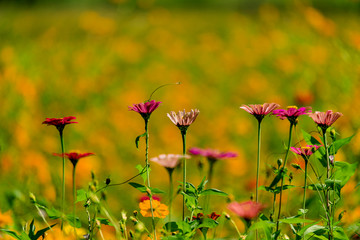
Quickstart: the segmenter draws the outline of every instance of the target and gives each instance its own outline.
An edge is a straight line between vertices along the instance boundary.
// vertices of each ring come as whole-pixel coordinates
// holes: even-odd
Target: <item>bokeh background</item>
[[[150,158],[165,153],[182,153],[181,133],[166,116],[169,111],[198,108],[201,113],[188,132],[188,147],[211,148],[239,153],[237,158],[216,163],[213,186],[230,194],[230,200],[245,201],[254,193],[257,131],[257,122],[252,116],[238,108],[243,104],[275,102],[284,107],[291,105],[312,106],[314,110],[325,111],[329,109],[342,112],[344,116],[335,123],[340,138],[356,134],[360,121],[360,81],[360,32],[359,1],[342,0],[302,1],[246,1],[188,0],[176,1],[154,0],[62,1],[58,3],[48,0],[27,0],[9,1],[1,0],[0,5],[0,150],[0,227],[17,227],[36,216],[36,211],[28,201],[28,193],[33,192],[41,202],[49,206],[58,206],[61,166],[61,159],[51,154],[61,151],[57,129],[40,124],[48,117],[76,116],[79,123],[65,127],[65,146],[68,151],[94,152],[96,156],[83,159],[78,164],[78,188],[87,188],[91,170],[95,173],[101,185],[106,177],[110,177],[113,183],[124,181],[137,173],[136,164],[144,164],[144,141],[140,140],[140,149],[136,149],[134,139],[144,131],[143,121],[139,114],[127,110],[130,105],[145,101],[155,88],[163,84],[181,82],[181,85],[162,87],[152,98],[163,103],[152,115],[150,122]],[[270,184],[269,165],[275,165],[277,159],[283,157],[289,123],[270,116],[263,121],[262,170],[262,184]],[[138,209],[139,192],[127,185],[107,189],[108,205],[114,215],[119,218],[122,208],[129,213]],[[358,173],[343,191],[345,195],[341,209],[348,210],[342,220],[349,226],[358,220],[360,211],[357,185]],[[360,135],[356,135],[351,143],[340,151],[337,157],[338,161],[359,162]],[[206,160],[194,157],[189,162],[189,180],[197,185],[206,172]],[[167,176],[165,169],[153,164],[151,181],[153,186],[167,190]],[[302,139],[300,128],[316,134],[316,126],[309,117],[301,117],[294,143]],[[286,199],[288,213],[292,213],[302,205],[295,196],[302,189],[294,189]],[[229,199],[214,197],[211,202],[213,211],[227,211],[226,204]],[[71,201],[71,164],[68,162],[68,200]],[[303,174],[292,169],[295,181],[302,182]],[[271,196],[263,191],[261,197],[265,203],[271,202]],[[234,230],[223,228],[223,237],[235,234]],[[175,209],[180,209],[180,195],[175,202]],[[85,213],[79,205],[78,214],[85,219]],[[291,154],[290,163],[301,160]],[[198,167],[200,160],[205,164],[202,172]],[[174,176],[180,181],[181,171],[177,171]]]

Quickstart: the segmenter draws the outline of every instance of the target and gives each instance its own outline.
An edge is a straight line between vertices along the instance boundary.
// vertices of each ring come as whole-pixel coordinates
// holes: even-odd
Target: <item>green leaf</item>
[[[281,186],[275,187],[277,188],[273,188],[262,186],[259,187],[260,190],[264,190],[269,192],[278,194],[280,192],[281,188]],[[295,187],[297,186],[291,185],[284,185],[283,188],[283,190],[290,189]]]
[[[314,155],[318,161],[322,164],[323,167],[326,167],[327,165],[327,161],[326,157],[325,150],[324,146],[321,146],[314,154]],[[315,138],[305,131],[303,129],[302,132],[304,139],[308,145],[324,145],[320,142]]]
[[[318,225],[312,225],[304,231],[305,239],[307,239],[311,238],[311,239],[317,235],[316,237],[324,236],[327,231],[326,227]],[[310,236],[306,236],[309,234],[310,234]],[[319,238],[317,239],[321,239],[323,238]],[[325,239],[327,239],[326,237]],[[299,234],[300,236],[300,233]]]
[[[39,238],[44,235],[45,232],[49,230],[57,224],[54,224],[49,227],[47,227],[38,231],[35,235],[34,238],[31,239],[36,240]]]
[[[134,182],[130,182],[129,185],[130,185],[138,190],[143,193],[147,193],[147,187],[141,184],[136,183]]]
[[[66,216],[66,218],[69,222],[69,224],[73,227],[75,226],[77,228],[81,228],[81,223],[78,217],[75,218],[75,222],[74,220],[74,216],[71,214],[70,214]]]
[[[84,189],[81,189],[77,190],[76,204],[77,202],[86,201],[87,199],[87,193]]]
[[[219,223],[216,221],[210,218],[207,218],[203,219],[203,222],[196,228],[215,228]]]
[[[347,240],[349,239],[345,233],[343,228],[338,226],[334,226],[334,228],[333,235],[335,240]]]
[[[46,211],[47,214],[50,219],[57,219],[61,217],[62,215],[62,213],[54,208],[50,209],[46,208],[47,207],[40,205],[36,205],[40,208]]]
[[[19,240],[21,240],[20,236],[15,232],[5,229],[0,229],[0,231],[1,231],[5,233],[10,236]]]
[[[334,178],[341,181],[341,186],[343,187],[355,173],[357,167],[357,163],[351,164],[350,164],[346,162],[337,162],[339,161],[335,162],[335,169]]]
[[[104,218],[100,218],[98,217],[97,219],[100,223],[104,225],[113,226],[112,224],[108,219]]]
[[[145,167],[144,167],[139,164],[137,166],[136,164],[136,169],[138,169],[139,173],[143,180],[144,183],[144,185],[147,179],[147,173]],[[148,169],[150,174],[151,169],[149,168]]]
[[[189,195],[185,193],[182,192],[183,195],[185,200],[185,204],[190,211],[195,210],[197,208],[198,202],[197,197],[195,196]]]
[[[285,175],[285,170],[286,169],[282,168],[280,170],[273,180],[269,187],[269,188],[273,188]]]
[[[355,135],[355,134],[351,136],[346,138],[334,141],[330,146],[330,150],[331,155],[335,155],[341,147],[349,143]]]
[[[203,196],[210,195],[225,196],[228,196],[228,194],[220,190],[212,188],[213,189],[207,189],[203,191],[202,191],[201,195]]]
[[[138,136],[137,136],[135,140],[136,148],[138,148],[140,138],[143,137],[147,136],[146,135],[146,132],[142,134]]]
[[[25,233],[27,232],[22,232],[20,236],[19,235],[20,239],[21,240],[33,240]]]
[[[273,238],[271,237],[272,227],[276,224],[268,221],[257,221],[259,222],[255,222],[249,229],[249,232],[252,232],[252,235],[256,230],[260,230],[259,234],[260,238],[259,239],[271,240]],[[263,236],[261,235],[264,234]],[[250,239],[252,239],[251,237]]]
[[[314,222],[313,220],[300,218],[296,217],[291,217],[287,218],[278,220],[283,223],[293,224],[300,223],[309,223]]]
[[[206,180],[206,177],[204,177],[199,185],[197,189],[197,190],[200,194],[204,189],[206,184],[207,184],[208,180]]]
[[[157,188],[150,188],[151,192],[155,194],[160,194],[165,193],[165,192]]]
[[[163,228],[168,231],[171,232],[175,232],[179,230],[178,226],[176,222],[167,222],[164,226]]]
[[[34,219],[33,219],[30,224],[29,229],[29,231],[28,236],[31,238],[29,239],[34,239],[35,233],[35,228],[36,230],[34,223]]]

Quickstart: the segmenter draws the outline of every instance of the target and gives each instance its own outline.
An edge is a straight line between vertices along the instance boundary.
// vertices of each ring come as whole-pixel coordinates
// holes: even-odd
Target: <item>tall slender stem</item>
[[[305,171],[304,186],[303,202],[303,207],[302,207],[305,211],[306,207],[306,198],[307,182],[307,174],[308,160],[304,158],[305,162]],[[303,218],[306,219],[306,213],[304,212]],[[305,225],[305,223],[303,223],[303,228]]]
[[[283,167],[279,170],[282,171],[280,174],[283,174],[284,170],[285,169],[288,156],[289,150],[290,150],[292,134],[292,129],[294,125],[291,121],[290,123],[289,134],[288,144],[286,152]],[[276,233],[279,229],[279,221],[281,213],[282,199],[283,188],[284,182],[284,178],[282,175],[281,181],[280,194],[279,205],[279,209],[277,219]]]
[[[149,164],[148,156],[149,142],[148,124],[148,119],[146,119],[145,122],[146,143],[145,159],[146,163],[147,181],[147,186],[150,190],[150,181]],[[154,234],[154,238],[155,240],[157,239],[156,234],[155,222],[153,210],[152,203],[152,194],[153,193],[149,194],[150,206],[152,218],[152,226]]]
[[[72,176],[73,184],[73,223],[75,238],[76,236],[76,179],[75,181],[76,174],[75,176],[76,169],[76,165],[74,165],[73,170]]]
[[[183,191],[185,194],[186,190],[186,160],[185,156],[186,152],[186,130],[182,131],[181,131],[183,146],[183,179]],[[183,202],[182,217],[184,221],[185,219],[185,197],[183,194]]]
[[[332,227],[331,214],[330,196],[330,191],[328,190],[326,190],[326,199],[327,207],[328,215],[327,213],[328,218],[328,222],[329,232],[328,238],[329,240],[333,239]],[[326,129],[324,128],[322,128],[323,137],[323,141],[325,150],[325,154],[327,161],[327,179],[330,179],[330,161],[328,151],[326,133]]]
[[[172,210],[172,202],[173,190],[173,186],[172,173],[173,173],[172,169],[170,170],[168,170],[169,176],[169,222],[171,222]]]
[[[261,140],[261,120],[258,120],[258,147],[257,160],[257,164],[256,187],[256,201],[258,204],[258,190],[259,184],[260,168],[260,156]]]
[[[63,134],[63,130],[59,130],[61,146],[62,156],[62,200],[61,204],[62,214],[64,214],[64,212],[65,206],[64,208],[65,202],[65,157],[64,152],[65,154],[64,145]],[[63,230],[63,217],[61,217],[61,230]]]
[[[216,161],[217,160],[212,159],[208,159],[209,164],[208,179],[208,188],[211,188],[212,184],[212,179],[214,167],[214,165]],[[204,213],[208,212],[210,200],[210,195],[207,195],[205,198],[205,204]]]

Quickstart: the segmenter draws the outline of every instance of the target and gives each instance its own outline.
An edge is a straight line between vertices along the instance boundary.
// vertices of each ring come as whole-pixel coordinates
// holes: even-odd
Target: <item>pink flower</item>
[[[200,111],[197,109],[193,110],[193,109],[189,112],[185,112],[185,110],[181,111],[180,110],[177,114],[173,111],[172,110],[169,114],[168,112],[167,115],[174,124],[179,127],[187,127],[191,125],[194,122],[198,115]]]
[[[295,123],[296,124],[297,119],[299,116],[307,114],[311,112],[311,107],[304,107],[298,108],[295,106],[288,106],[286,110],[284,109],[278,109],[273,111],[273,115],[275,115],[281,119],[282,120],[286,119],[287,118],[291,123]]]
[[[237,157],[237,153],[233,152],[220,152],[219,150],[213,149],[202,149],[194,147],[188,150],[189,153],[193,155],[200,155],[205,157],[209,159],[210,160],[217,160],[231,158]]]
[[[41,123],[43,124],[47,124],[48,126],[52,125],[56,127],[59,131],[62,131],[66,125],[74,123],[79,123],[77,122],[72,122],[72,120],[76,119],[76,117],[70,116],[69,117],[59,118],[46,118],[46,120]]]
[[[257,217],[260,212],[265,208],[261,203],[257,203],[253,201],[247,201],[242,203],[234,202],[231,203],[227,206],[229,210],[230,210],[237,215],[242,218],[248,221]]]
[[[325,130],[333,124],[337,119],[343,115],[342,113],[338,112],[333,112],[330,110],[326,111],[328,112],[320,112],[316,111],[315,113],[309,113],[309,115],[319,127]]]
[[[261,122],[264,117],[269,114],[274,110],[280,106],[281,105],[279,105],[275,103],[266,103],[262,104],[258,104],[252,105],[254,104],[246,105],[242,105],[240,108],[246,111],[251,114],[260,122]]]
[[[151,158],[150,160],[157,163],[162,166],[168,169],[173,169],[177,167],[180,163],[180,161],[184,158],[188,159],[191,157],[187,155],[173,154],[162,154],[157,157]]]
[[[146,195],[144,195],[139,198],[139,202],[142,202],[146,200],[150,200],[150,197]],[[159,196],[155,195],[153,195],[152,198],[154,200],[161,201],[161,198]]]
[[[94,153],[85,153],[81,154],[77,152],[71,152],[69,153],[59,154],[55,153],[53,154],[54,156],[67,157],[72,163],[74,167],[75,167],[80,158],[83,158],[89,156],[94,155]]]
[[[135,104],[134,103],[132,107],[129,106],[128,108],[130,111],[134,111],[140,113],[142,117],[146,120],[148,120],[152,112],[157,109],[161,102],[156,102],[155,100],[151,100],[143,103]]]
[[[310,156],[317,150],[322,146],[314,145],[306,145],[306,147],[297,147],[299,148],[294,147],[290,147],[290,150],[295,153],[301,156],[306,159]]]

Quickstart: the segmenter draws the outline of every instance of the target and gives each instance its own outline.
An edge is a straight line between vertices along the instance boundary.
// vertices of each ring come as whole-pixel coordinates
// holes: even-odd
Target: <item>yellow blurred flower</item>
[[[160,201],[152,199],[152,204],[154,217],[163,218],[165,218],[169,213],[168,208],[165,204],[161,204]],[[145,217],[149,217],[153,216],[151,214],[150,200],[145,200],[139,203],[140,213]]]
[[[3,227],[12,225],[13,221],[11,212],[10,211],[6,211],[8,212],[2,213],[0,211],[0,228],[4,228]]]

